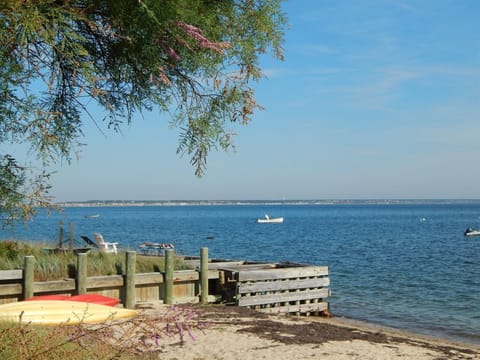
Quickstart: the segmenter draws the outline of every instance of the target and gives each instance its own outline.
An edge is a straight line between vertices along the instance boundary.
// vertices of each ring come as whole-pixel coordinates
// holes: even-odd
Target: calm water
[[[175,243],[178,252],[197,256],[201,247],[208,247],[210,258],[220,258],[279,262],[284,260],[319,265],[328,265],[331,273],[331,309],[334,314],[472,343],[480,344],[480,237],[467,238],[462,235],[466,227],[480,227],[480,204],[469,204],[395,205],[284,205],[132,207],[66,208],[64,212],[50,217],[40,216],[27,228],[19,227],[14,232],[0,231],[0,239],[16,238],[26,240],[56,241],[59,220],[64,220],[66,231],[70,222],[75,223],[75,234],[92,236],[94,231],[102,232],[107,241],[117,241],[125,247],[133,249],[144,241]],[[266,212],[273,216],[285,216],[285,222],[280,225],[256,224],[254,220]],[[100,214],[98,219],[85,219],[89,214]]]

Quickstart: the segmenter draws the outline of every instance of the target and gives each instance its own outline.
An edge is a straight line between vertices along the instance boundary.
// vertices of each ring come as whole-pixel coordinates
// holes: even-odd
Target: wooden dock
[[[118,298],[125,307],[132,308],[140,304],[159,301],[169,304],[185,302],[224,303],[248,307],[269,313],[283,313],[313,315],[318,315],[328,310],[329,306],[327,299],[330,295],[329,270],[327,266],[316,266],[292,263],[260,263],[234,260],[208,259],[208,249],[202,248],[199,257],[185,257],[185,262],[192,270],[173,270],[173,250],[167,250],[165,258],[159,257],[159,261],[165,261],[165,272],[135,273],[135,252],[126,252],[126,273],[121,275],[86,277],[87,258],[86,254],[77,254],[78,260],[75,278],[44,282],[33,282],[34,257],[25,257],[24,269],[0,271],[0,303],[19,301],[35,296],[53,294],[74,295],[88,293],[95,293]]]

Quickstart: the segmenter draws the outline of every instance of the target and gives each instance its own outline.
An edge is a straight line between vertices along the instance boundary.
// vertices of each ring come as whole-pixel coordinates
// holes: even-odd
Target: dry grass
[[[0,359],[5,360],[31,359],[39,360],[122,359],[126,360],[158,358],[158,349],[162,342],[174,338],[181,344],[187,337],[194,338],[194,333],[203,330],[208,324],[204,321],[199,319],[197,310],[186,307],[170,307],[164,312],[155,316],[140,315],[132,319],[93,325],[82,324],[76,325],[60,325],[53,327],[41,327],[22,322],[14,323],[0,323]]]
[[[52,253],[45,250],[45,246],[36,244],[34,245],[13,241],[0,241],[0,270],[22,269],[24,265],[24,256],[35,256],[35,266],[34,271],[35,277],[35,281],[45,281],[62,279],[75,277],[77,259],[76,255],[70,252]],[[118,275],[125,273],[125,255],[122,251],[117,254],[107,254],[92,250],[87,255],[88,262],[87,273],[88,276],[110,275]],[[164,258],[151,256],[137,256],[136,267],[137,273],[143,273],[164,271]],[[187,269],[180,256],[175,259],[175,269]]]

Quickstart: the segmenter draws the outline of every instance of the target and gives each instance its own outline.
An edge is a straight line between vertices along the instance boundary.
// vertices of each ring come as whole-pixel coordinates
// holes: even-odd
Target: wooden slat
[[[33,287],[34,293],[41,292],[61,292],[66,291],[75,290],[75,280],[73,279],[64,279],[66,280],[62,280],[43,282],[35,282],[33,283]]]
[[[173,279],[174,283],[177,282],[194,281],[198,281],[199,279],[199,272],[195,271],[175,271],[173,274]]]
[[[321,278],[305,279],[291,279],[287,280],[267,281],[262,281],[247,283],[238,283],[238,290],[237,290],[239,294],[248,293],[262,292],[269,291],[278,291],[298,289],[319,288],[329,286],[330,282],[329,277],[319,277]]]
[[[23,277],[23,270],[4,270],[0,271],[0,280],[21,280]]]
[[[96,288],[115,287],[119,287],[123,286],[124,282],[123,276],[121,275],[111,275],[109,276],[100,276],[88,277],[87,280],[87,288],[92,289]]]
[[[210,270],[215,270],[222,269],[226,267],[233,266],[240,266],[245,263],[243,262],[245,261],[228,261],[226,262],[213,262],[208,264],[209,271]]]
[[[13,295],[19,295],[19,297],[22,293],[22,285],[20,284],[3,284],[1,285],[0,286],[0,296]]]
[[[277,279],[298,278],[305,277],[328,276],[328,266],[317,267],[319,266],[308,266],[306,267],[279,268],[275,269],[253,270],[244,270],[238,272],[237,277],[237,281],[257,281],[273,279]]]
[[[159,284],[163,283],[163,274],[158,272],[154,272],[156,273],[148,273],[136,274],[135,279],[136,286],[137,285],[155,284]]]
[[[321,299],[328,297],[330,293],[329,289],[319,289],[302,291],[282,293],[277,293],[260,295],[250,296],[243,296],[238,299],[237,302],[239,306],[246,306],[259,305],[279,303],[286,302],[306,300]]]
[[[137,285],[154,284],[164,284],[164,277],[163,273],[155,272],[153,273],[148,273],[136,274],[135,281]],[[174,282],[197,281],[199,280],[199,272],[192,270],[181,270],[173,272],[173,278]],[[219,279],[218,271],[208,271],[208,279]]]
[[[229,265],[223,266],[222,265],[221,270],[224,270],[232,272],[236,272],[249,271],[258,270],[262,271],[263,270],[275,269],[276,268],[276,264],[272,263],[256,263],[254,264]]]
[[[328,309],[328,302],[317,302],[319,303],[314,303],[295,305],[282,306],[278,306],[266,308],[256,309],[257,311],[265,313],[277,314],[282,313],[306,313],[320,311],[324,311]]]

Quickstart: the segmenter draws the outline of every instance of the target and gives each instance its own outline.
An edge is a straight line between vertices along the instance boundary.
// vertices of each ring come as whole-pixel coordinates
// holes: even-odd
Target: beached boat
[[[272,218],[267,214],[266,213],[264,218],[259,218],[255,221],[258,223],[283,223],[284,218],[282,217]]]
[[[480,230],[475,230],[471,228],[467,228],[464,233],[465,236],[480,236]]]
[[[58,294],[44,295],[35,296],[25,300],[28,301],[38,301],[51,300],[74,301],[88,303],[104,305],[114,307],[120,303],[120,300],[116,298],[112,298],[104,295],[91,293],[92,294],[85,294],[75,295],[71,296]]]
[[[175,248],[174,244],[170,243],[157,243],[145,242],[141,244],[140,243],[139,247],[144,255],[159,255],[166,250],[175,250]]]
[[[138,313],[134,310],[111,307],[111,306],[75,301],[53,300],[40,300],[36,301],[23,301],[5,304],[0,305],[0,320],[18,322],[21,318],[22,322],[35,324],[48,325],[90,323],[102,323],[106,321],[134,317]]]

